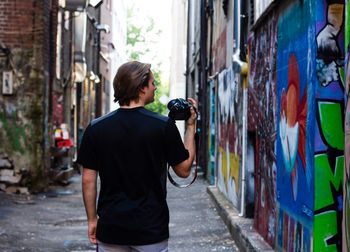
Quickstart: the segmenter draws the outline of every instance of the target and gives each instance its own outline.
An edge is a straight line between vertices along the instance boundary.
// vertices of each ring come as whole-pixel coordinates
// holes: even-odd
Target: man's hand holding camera
[[[193,105],[190,108],[191,115],[186,122],[186,126],[188,126],[186,127],[194,125],[195,126],[197,118],[197,113],[198,109],[197,108],[197,104],[195,100],[191,98],[188,98],[188,101]]]
[[[189,158],[176,165],[172,167],[178,177],[187,178],[190,174],[192,165],[194,160],[196,148],[195,147],[195,137],[197,114],[197,104],[194,99],[188,97],[188,101],[180,98],[179,99],[175,99],[169,102],[168,107],[170,111],[168,116],[176,120],[186,120],[186,132],[184,140],[184,145],[186,149],[187,149],[189,153]]]

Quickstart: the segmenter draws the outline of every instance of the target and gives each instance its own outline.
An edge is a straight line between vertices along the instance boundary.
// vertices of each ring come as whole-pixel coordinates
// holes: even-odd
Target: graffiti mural
[[[277,20],[276,13],[273,12],[266,23],[260,27],[255,32],[249,39],[249,74],[248,97],[248,130],[255,135],[254,157],[255,165],[255,187],[254,226],[270,245],[274,246],[275,239],[276,221],[276,157],[275,155],[277,114],[276,83],[277,39]]]
[[[218,157],[218,162],[217,166],[218,172],[218,189],[225,194],[228,199],[232,202],[235,207],[237,207],[239,198],[239,172],[241,160],[241,143],[242,135],[241,137],[242,119],[242,89],[239,84],[238,75],[233,72],[232,67],[224,70],[219,74],[218,81],[218,131],[218,136],[219,140],[217,153]]]
[[[316,4],[314,0],[296,1],[290,4],[279,15],[277,28],[278,32],[277,61],[277,143],[276,147],[277,165],[276,196],[279,207],[278,211],[277,246],[285,251],[299,251],[301,247],[306,251],[310,251],[312,238],[313,216],[315,187],[314,189],[313,134],[315,122],[313,104],[314,94],[315,70],[316,49],[315,44],[315,14]],[[297,19],[298,25],[290,26]]]
[[[315,251],[341,251],[342,241],[343,188],[344,158],[344,86],[343,82],[344,46],[344,1],[334,0],[328,0],[326,1],[319,1],[317,8],[316,37],[317,53],[316,60],[316,70],[317,80],[315,100],[316,113],[315,138],[315,153],[314,157],[315,165],[315,193],[314,218],[314,247]]]
[[[301,94],[299,74],[297,58],[295,54],[291,53],[289,57],[288,68],[288,80],[287,91],[283,87],[280,102],[280,111],[279,132],[283,161],[284,161],[283,168],[282,179],[290,178],[291,189],[294,202],[297,198],[299,177],[296,159],[297,159],[297,153],[301,162],[300,166],[302,166],[308,187],[310,188],[311,178],[310,169],[307,169],[306,164],[305,150],[306,132],[307,102],[307,85],[306,83],[302,98],[300,99]]]
[[[208,90],[209,98],[209,121],[208,130],[209,134],[208,143],[208,154],[209,158],[208,167],[207,178],[211,185],[214,185],[215,181],[215,119],[216,121],[215,114],[215,83],[212,79],[209,83],[209,92]]]
[[[350,188],[350,127],[350,105],[349,101],[350,89],[350,66],[349,62],[350,58],[350,50],[349,46],[350,38],[350,9],[349,0],[346,0],[346,6],[345,37],[345,44],[344,48],[346,49],[345,58],[345,116],[344,131],[345,135],[344,156],[344,187],[343,197],[344,201],[343,222],[343,236],[342,234],[343,251],[350,251]]]

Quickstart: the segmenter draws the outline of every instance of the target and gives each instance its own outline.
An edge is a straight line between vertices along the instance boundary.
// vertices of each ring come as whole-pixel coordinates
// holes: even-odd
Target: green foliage
[[[169,92],[169,83],[161,83],[161,78],[162,74],[160,70],[161,63],[154,60],[157,56],[157,52],[150,50],[151,45],[157,44],[161,31],[156,29],[154,19],[148,16],[144,20],[142,24],[137,25],[137,21],[136,17],[140,18],[139,17],[140,11],[133,6],[127,9],[127,55],[130,60],[143,61],[143,58],[151,58],[156,62],[146,62],[152,64],[152,70],[155,80],[155,84],[157,87],[155,94],[155,98],[154,102],[146,106],[147,109],[160,114],[166,115],[167,111],[167,107],[160,102],[159,99],[164,94],[168,96]]]
[[[169,85],[167,84],[161,84],[161,72],[158,70],[154,70],[152,71],[155,79],[155,84],[157,87],[157,89],[155,93],[155,97],[154,102],[147,105],[146,106],[147,109],[160,114],[167,115],[167,106],[162,104],[159,100],[160,97],[164,94],[166,94],[168,97],[169,89]]]
[[[139,14],[137,9],[133,6],[127,9],[127,53],[129,60],[133,60],[140,61],[140,57],[152,53],[149,49],[149,45],[157,42],[150,38],[154,37],[158,38],[162,31],[160,30],[155,31],[155,23],[152,17],[147,17],[145,21],[141,24],[137,25],[136,23],[137,19],[136,18]]]

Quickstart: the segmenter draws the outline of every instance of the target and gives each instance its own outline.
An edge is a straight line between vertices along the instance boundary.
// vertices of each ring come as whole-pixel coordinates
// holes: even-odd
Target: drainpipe
[[[210,37],[209,54],[209,58],[208,71],[210,77],[212,74],[213,65],[212,62],[212,53],[213,35],[213,15],[214,11],[213,2],[215,0],[210,0],[210,2],[208,8],[208,16],[210,19]]]
[[[79,126],[78,117],[78,107],[81,104],[77,104],[77,96],[78,98],[77,92],[79,84],[84,81],[86,74],[85,48],[86,38],[87,18],[86,9],[80,12],[73,12],[75,16],[73,22],[72,32],[73,38],[73,77],[72,102],[72,107],[74,115],[73,121],[73,125],[74,142],[76,150],[74,154],[74,162],[77,158],[77,150],[79,146],[78,137],[79,132],[78,130]]]
[[[247,130],[247,122],[246,118],[247,112],[247,103],[246,76],[248,72],[248,67],[246,62],[241,61],[240,56],[240,51],[241,45],[240,47],[241,38],[240,40],[241,32],[241,8],[242,0],[234,0],[234,4],[233,8],[234,12],[234,29],[233,33],[234,37],[234,50],[232,60],[233,69],[236,74],[239,73],[243,76],[243,106],[242,139],[242,166],[241,189],[241,203],[239,216],[241,217],[245,216],[246,178],[246,152]]]
[[[207,142],[208,137],[206,128],[207,122],[207,33],[206,0],[201,0],[200,5],[200,66],[200,82],[198,98],[199,102],[198,107],[200,114],[200,118],[198,127],[200,131],[200,141],[199,154],[199,165],[203,170],[205,177],[207,170],[207,157],[208,153]]]
[[[187,15],[187,38],[186,45],[187,43],[186,50],[186,70],[185,74],[186,78],[185,84],[186,82],[186,98],[188,98],[189,74],[189,64],[190,46],[190,42],[192,38],[190,38],[191,30],[191,21],[190,23],[191,15],[191,0],[188,0]]]

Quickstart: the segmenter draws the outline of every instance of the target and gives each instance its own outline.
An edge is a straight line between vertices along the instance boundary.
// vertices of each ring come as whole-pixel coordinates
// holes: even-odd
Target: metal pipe
[[[189,64],[190,46],[190,39],[191,41],[190,34],[191,24],[190,20],[191,10],[191,0],[188,0],[187,20],[187,37],[186,60],[186,73],[185,71],[186,81],[186,99],[188,98],[189,74]]]
[[[200,24],[201,22],[200,29],[200,82],[198,98],[199,102],[198,106],[200,114],[199,126],[200,134],[200,141],[201,143],[199,153],[199,161],[200,165],[203,170],[205,176],[206,176],[207,166],[207,159],[208,153],[207,142],[208,136],[206,128],[207,122],[207,29],[206,6],[206,0],[201,0],[200,15]]]
[[[86,68],[85,51],[86,39],[87,19],[87,15],[86,11],[82,11],[84,12],[75,12],[76,15],[74,19],[74,28],[73,26],[74,37],[74,82],[80,82],[84,81],[86,74]]]
[[[208,72],[210,76],[212,73],[212,67],[213,69],[212,62],[212,53],[213,35],[213,15],[214,11],[213,2],[215,0],[210,0],[209,10],[210,24],[210,38],[209,55],[209,59]]]
[[[241,190],[242,194],[241,203],[241,207],[240,211],[239,216],[245,216],[245,211],[246,185],[246,175],[247,143],[247,83],[248,67],[247,63],[244,63],[242,67],[241,73],[244,77],[243,78],[243,116],[242,121],[243,119],[242,126],[242,169]]]
[[[243,83],[243,106],[242,139],[242,165],[241,188],[241,200],[240,211],[239,216],[245,216],[246,179],[246,152],[247,124],[246,120],[247,108],[247,102],[246,81],[246,77],[248,70],[247,63],[241,61],[240,56],[240,45],[241,39],[240,41],[241,31],[241,6],[242,0],[234,0],[234,29],[233,33],[234,37],[234,50],[232,58],[232,64],[235,74],[240,74],[244,76]]]

